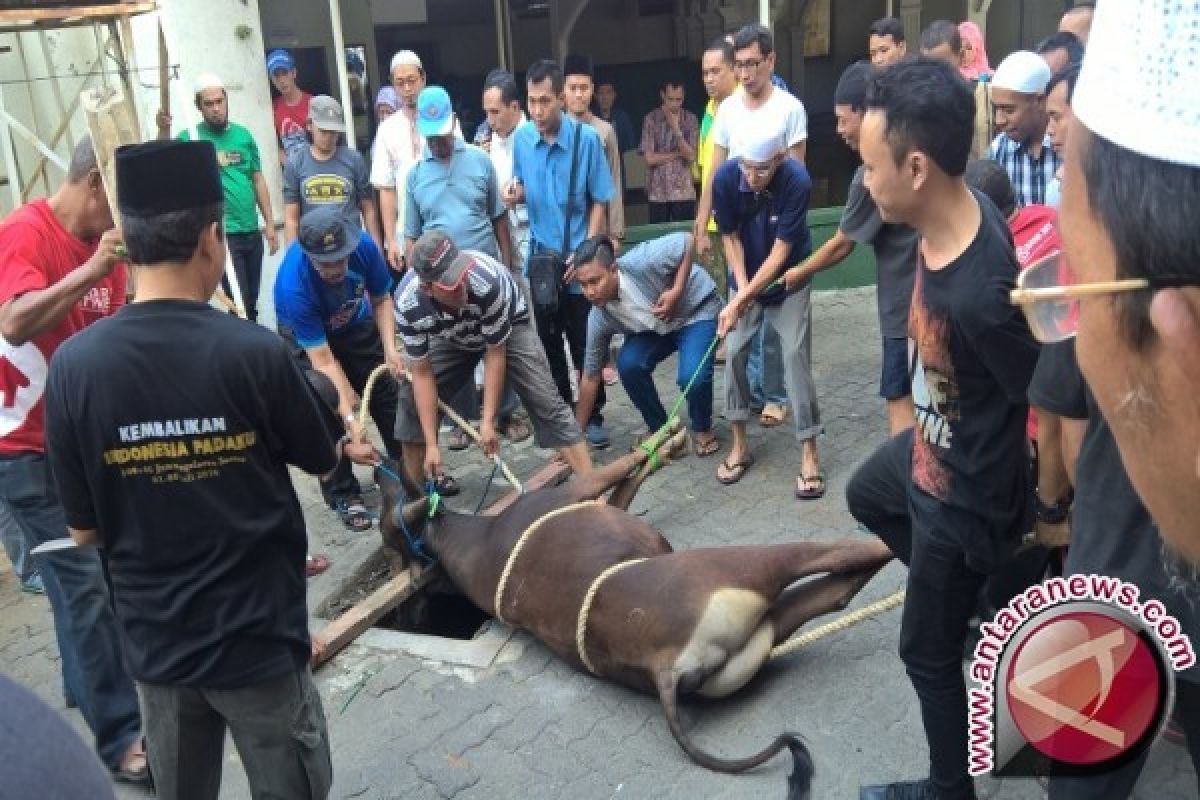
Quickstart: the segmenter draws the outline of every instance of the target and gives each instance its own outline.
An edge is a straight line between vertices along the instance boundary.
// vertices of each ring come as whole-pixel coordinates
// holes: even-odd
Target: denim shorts
[[[908,366],[908,338],[883,337],[882,342],[882,363],[880,383],[880,395],[886,400],[895,400],[911,395],[911,384]]]

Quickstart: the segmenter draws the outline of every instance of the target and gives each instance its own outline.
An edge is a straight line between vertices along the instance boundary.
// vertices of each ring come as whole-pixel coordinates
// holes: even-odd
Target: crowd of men
[[[326,501],[351,531],[372,527],[351,463],[398,468],[409,490],[458,491],[444,467],[439,400],[477,419],[484,454],[531,435],[582,475],[609,440],[603,417],[608,362],[653,437],[669,420],[653,372],[673,354],[696,457],[721,452],[713,416],[724,414],[732,436],[714,477],[734,485],[754,466],[746,425],[792,422],[800,469],[789,495],[808,501],[826,493],[816,441],[823,432],[812,366],[812,279],[864,244],[874,249],[888,439],[849,478],[848,511],[909,568],[898,650],[920,706],[929,754],[928,776],[862,789],[863,799],[976,797],[967,768],[967,702],[961,662],[974,615],[985,614],[1050,569],[1126,578],[1198,636],[1200,538],[1200,240],[1191,215],[1200,196],[1200,98],[1191,72],[1200,2],[1110,2],[1068,10],[1056,35],[991,67],[977,27],[936,20],[910,55],[901,22],[882,18],[866,32],[868,60],[848,66],[833,93],[838,135],[861,157],[836,234],[814,252],[808,226],[807,112],[777,76],[771,31],[752,24],[707,46],[699,63],[709,102],[702,120],[684,109],[682,86],[667,81],[640,137],[652,221],[691,221],[691,228],[625,249],[621,154],[635,135],[585,55],[532,63],[523,79],[495,69],[480,88],[486,123],[468,144],[447,91],[429,82],[418,53],[399,51],[376,105],[381,121],[369,161],[345,145],[342,109],[334,98],[304,93],[286,50],[267,55],[285,196],[282,242],[276,233],[258,144],[232,117],[224,82],[207,73],[194,86],[199,123],[179,131],[160,113],[158,141],[117,150],[117,228],[90,141],[76,147],[64,186],[0,222],[0,327],[8,369],[0,374],[0,527],[23,587],[49,597],[68,704],[82,711],[101,761],[118,780],[154,783],[161,798],[216,798],[226,731],[231,732],[255,796],[326,797],[332,780],[329,736],[308,665],[317,645],[308,632],[304,581],[329,563],[306,553],[305,523],[286,467],[318,475]],[[1126,798],[1145,764],[1144,753],[1101,775],[1051,777],[1050,798]],[[1200,765],[1200,675],[1179,675],[1173,723]],[[55,770],[48,796],[111,796],[77,749],[78,770]],[[256,326],[265,234],[266,249],[286,248],[273,286],[277,330]],[[0,677],[0,698],[47,736],[65,736],[20,689]],[[1016,552],[1028,531],[1058,536],[1070,520],[1070,547],[1030,564]],[[387,365],[368,402],[385,453],[377,452],[355,413],[372,371]],[[249,323],[208,304],[223,281]],[[79,546],[31,557],[28,550],[69,533]],[[724,406],[714,407],[716,349],[723,343]]]

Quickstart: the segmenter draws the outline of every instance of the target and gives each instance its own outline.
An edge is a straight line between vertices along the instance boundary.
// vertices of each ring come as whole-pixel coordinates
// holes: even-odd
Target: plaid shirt
[[[1035,160],[1024,144],[1016,142],[1005,133],[1000,133],[993,141],[989,149],[989,158],[998,162],[1008,174],[1012,183],[1017,206],[1022,207],[1035,204],[1045,205],[1047,189],[1060,167],[1060,161],[1053,149],[1050,136],[1043,137],[1041,156]]]

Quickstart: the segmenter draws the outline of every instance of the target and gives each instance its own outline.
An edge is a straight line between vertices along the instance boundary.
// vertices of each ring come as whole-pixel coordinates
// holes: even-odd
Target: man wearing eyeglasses
[[[992,203],[966,186],[963,176],[972,142],[975,109],[971,89],[946,62],[924,58],[878,71],[870,83],[859,140],[866,186],[885,222],[909,224],[921,236],[908,332],[915,343],[912,384],[917,425],[884,443],[855,473],[846,490],[849,511],[863,526],[882,539],[909,569],[898,651],[920,702],[930,761],[928,779],[862,789],[862,800],[902,797],[972,800],[976,797],[968,771],[967,698],[961,663],[968,622],[987,576],[1006,563],[1032,522],[1032,487],[1025,439],[1026,391],[1040,351],[1023,318],[1007,299],[1018,265],[1006,222]]]
[[[734,284],[729,303],[718,319],[718,333],[726,338],[726,417],[731,423],[733,438],[729,455],[717,470],[717,480],[725,485],[738,482],[753,463],[746,436],[746,424],[750,411],[751,395],[748,368],[752,343],[764,325],[775,331],[780,339],[785,389],[794,411],[795,436],[801,445],[801,470],[794,492],[797,499],[815,499],[823,495],[826,487],[817,456],[816,437],[823,431],[811,371],[811,327],[810,286],[807,282],[789,289],[774,281],[782,270],[810,255],[811,239],[806,220],[811,181],[803,164],[787,155],[782,137],[762,131],[745,143],[742,155],[722,165],[713,178],[714,212]]]
[[[401,384],[395,434],[402,443],[407,474],[417,485],[442,473],[442,458],[437,442],[438,398],[449,398],[472,377],[477,363],[484,362],[484,384],[480,433],[484,453],[491,458],[498,453],[497,415],[506,378],[529,413],[538,447],[554,448],[577,476],[591,470],[591,462],[584,436],[570,409],[558,393],[523,290],[515,276],[499,261],[478,250],[459,250],[442,230],[429,230],[416,241],[411,252],[413,277],[408,277],[395,294],[395,317],[411,379]]]

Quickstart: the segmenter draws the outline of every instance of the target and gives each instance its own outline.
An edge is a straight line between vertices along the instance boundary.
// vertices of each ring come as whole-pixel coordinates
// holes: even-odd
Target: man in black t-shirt
[[[289,463],[312,473],[331,473],[341,456],[372,464],[379,456],[370,445],[334,440],[335,417],[317,399],[279,336],[207,306],[224,270],[221,188],[211,143],[157,142],[117,149],[116,174],[124,240],[137,275],[135,302],[60,349],[50,369],[46,394],[47,447],[71,535],[79,544],[105,548],[124,651],[140,694],[152,771],[160,799],[218,797],[225,729],[231,729],[254,796],[324,798],[332,781],[329,745],[321,703],[308,669],[310,653],[304,578],[305,524],[288,472]]]
[[[915,347],[912,378],[917,427],[888,441],[856,471],[847,489],[848,506],[857,520],[882,539],[910,569],[898,649],[919,700],[930,756],[928,780],[863,788],[864,800],[896,796],[958,800],[976,797],[967,768],[967,705],[961,658],[969,620],[985,577],[1011,555],[1031,519],[1031,491],[1024,435],[1027,388],[1039,351],[1020,312],[1008,302],[1017,269],[1012,242],[1003,218],[988,199],[971,191],[962,180],[971,143],[974,106],[970,90],[949,66],[926,58],[893,67],[873,77],[859,141],[867,186],[885,222],[910,224],[921,236],[909,328]]]

